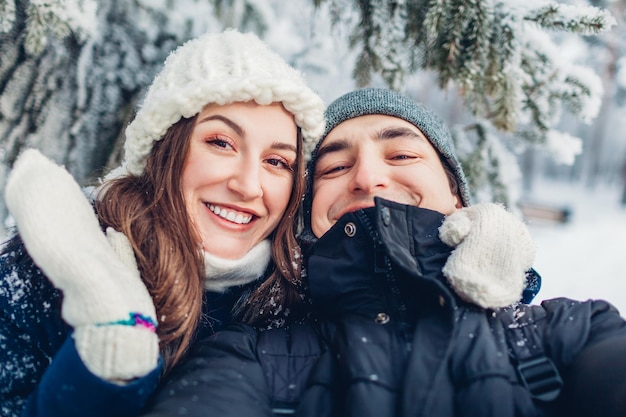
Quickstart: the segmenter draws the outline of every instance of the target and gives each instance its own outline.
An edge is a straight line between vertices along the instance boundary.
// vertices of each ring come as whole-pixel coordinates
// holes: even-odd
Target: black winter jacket
[[[309,416],[477,416],[488,417],[566,415],[564,410],[578,399],[560,388],[564,377],[568,390],[571,370],[578,355],[586,348],[610,339],[622,349],[621,361],[615,364],[621,373],[621,381],[626,381],[626,323],[612,306],[605,302],[580,302],[564,299],[543,302],[541,306],[519,305],[497,310],[480,309],[461,301],[448,286],[441,270],[451,250],[439,240],[438,229],[444,218],[440,213],[378,199],[376,208],[358,211],[345,216],[313,246],[308,258],[309,283],[312,300],[321,319],[330,325],[323,327],[324,339],[330,347],[326,354],[334,370],[330,373],[326,364],[313,375],[312,383],[300,407],[300,415]],[[319,404],[333,404],[329,408],[319,410]]]
[[[159,417],[179,415],[203,417],[214,416],[253,417],[265,417],[291,415],[299,403],[311,371],[320,356],[320,340],[311,323],[302,323],[258,332],[248,325],[233,325],[195,344],[186,361],[174,370],[166,383],[159,389],[144,416]]]
[[[438,229],[444,218],[440,213],[377,199],[376,207],[347,214],[307,251],[308,284],[315,318],[304,324],[258,333],[246,326],[234,327],[199,344],[188,362],[182,366],[157,396],[151,416],[165,416],[183,412],[189,416],[269,416],[296,408],[296,415],[321,417],[326,416],[492,416],[503,417],[579,415],[584,408],[594,410],[605,407],[602,415],[622,415],[626,390],[626,323],[611,305],[602,301],[581,302],[560,298],[532,306],[522,304],[499,310],[484,310],[461,301],[449,287],[440,271],[452,250],[438,239]],[[605,391],[590,392],[590,383],[601,385]],[[614,383],[607,383],[605,374],[611,368]]]

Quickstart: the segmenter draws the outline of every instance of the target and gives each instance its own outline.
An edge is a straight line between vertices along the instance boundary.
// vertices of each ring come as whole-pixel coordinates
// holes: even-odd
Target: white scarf
[[[242,285],[253,281],[261,277],[264,273],[271,259],[271,246],[270,241],[266,239],[257,244],[247,253],[242,258],[233,260],[229,259],[224,259],[208,253],[204,251],[205,268],[206,274],[205,289],[212,291],[221,292],[225,291],[229,287]]]

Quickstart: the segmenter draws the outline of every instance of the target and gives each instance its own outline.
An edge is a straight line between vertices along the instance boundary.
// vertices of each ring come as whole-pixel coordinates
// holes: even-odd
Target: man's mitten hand
[[[447,217],[439,230],[442,241],[455,249],[448,259],[443,269],[444,274],[457,294],[463,299],[485,308],[494,308],[503,307],[519,301],[526,282],[525,273],[532,265],[535,254],[535,246],[526,225],[500,205],[489,203],[483,203],[461,209]]]

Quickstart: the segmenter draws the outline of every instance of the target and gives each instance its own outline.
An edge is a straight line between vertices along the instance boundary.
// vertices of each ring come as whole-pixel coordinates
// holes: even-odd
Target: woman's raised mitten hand
[[[75,337],[91,340],[87,345],[92,346],[109,339],[109,344],[102,345],[105,365],[94,371],[88,360],[83,359],[90,370],[103,378],[112,379],[128,379],[139,375],[130,375],[124,370],[117,372],[115,362],[133,362],[133,346],[128,354],[120,352],[121,346],[115,345],[116,335],[100,336],[113,328],[112,333],[139,334],[138,339],[146,339],[137,350],[147,350],[153,369],[156,365],[158,350],[158,339],[154,331],[156,312],[150,296],[135,266],[129,266],[122,261],[101,230],[96,216],[90,203],[69,173],[35,150],[27,150],[18,158],[8,179],[5,191],[5,201],[10,213],[15,220],[20,235],[29,254],[54,285],[63,292],[62,315],[66,322],[75,328]],[[80,343],[76,339],[79,352],[83,358]],[[88,332],[89,338],[79,335]],[[119,373],[123,376],[112,375]]]

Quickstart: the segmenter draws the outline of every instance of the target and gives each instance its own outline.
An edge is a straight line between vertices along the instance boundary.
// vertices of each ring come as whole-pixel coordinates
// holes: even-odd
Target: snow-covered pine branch
[[[57,40],[61,40],[73,33],[81,42],[93,35],[97,27],[96,20],[97,3],[93,0],[31,0],[26,10],[26,37],[24,43],[25,49],[31,54],[37,56],[48,46],[48,36],[53,35]]]

